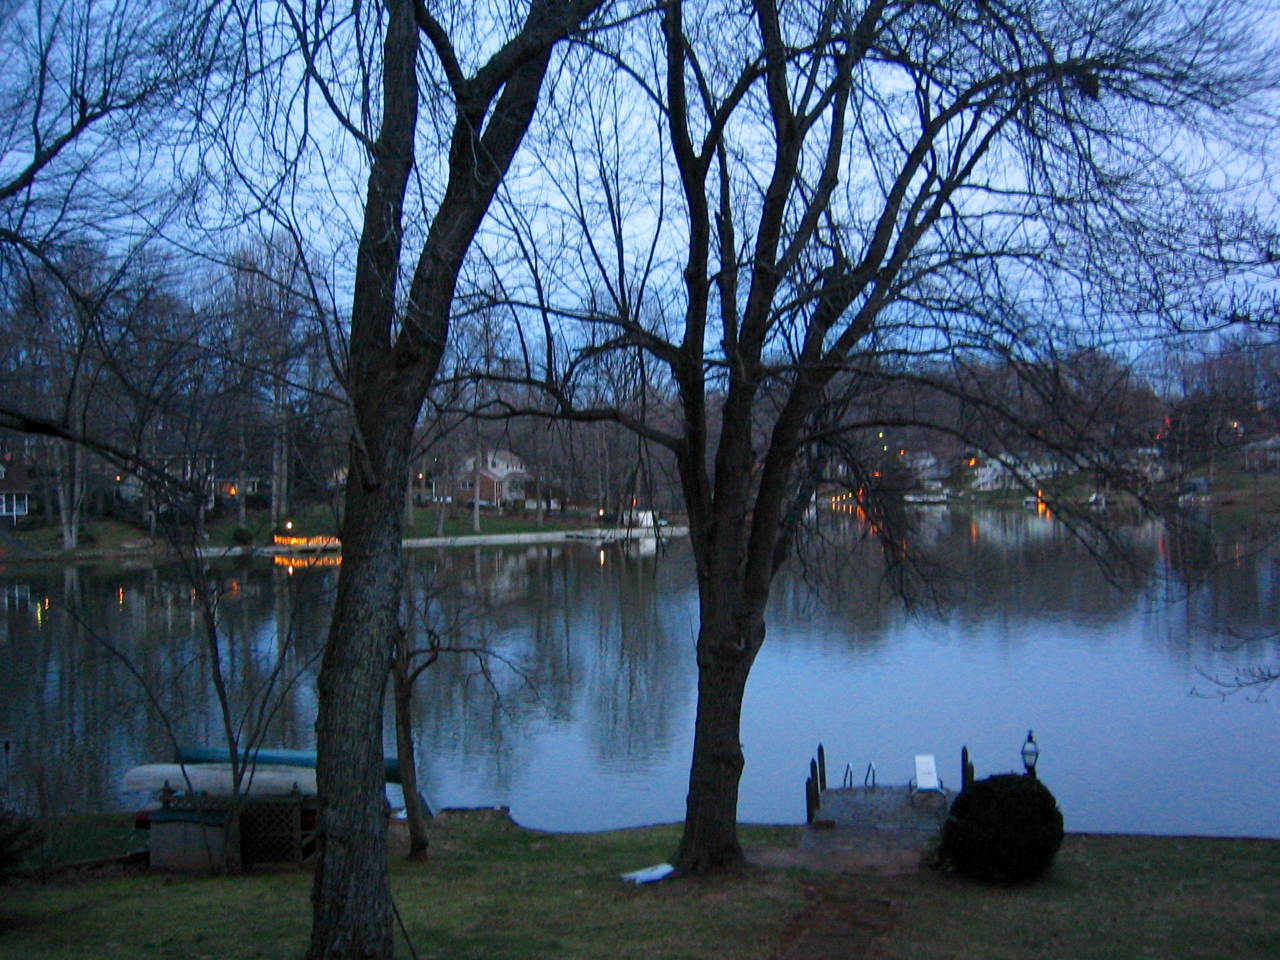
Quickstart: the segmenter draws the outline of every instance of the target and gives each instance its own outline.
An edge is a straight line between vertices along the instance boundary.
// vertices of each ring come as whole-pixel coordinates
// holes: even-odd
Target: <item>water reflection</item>
[[[974,750],[981,772],[1012,768],[1027,725],[1047,749],[1043,764],[1074,829],[1280,834],[1274,796],[1280,765],[1248,746],[1274,740],[1277,712],[1269,703],[1210,703],[1187,696],[1192,687],[1213,691],[1203,674],[1231,676],[1238,667],[1279,660],[1277,554],[1264,529],[1217,517],[1198,533],[1143,522],[1124,530],[1122,546],[1137,560],[1109,578],[1059,523],[1033,511],[973,512],[939,510],[920,513],[913,540],[928,586],[904,600],[886,577],[879,545],[842,517],[821,516],[823,550],[807,554],[779,577],[771,607],[769,637],[749,683],[743,733],[748,763],[741,796],[744,819],[794,822],[803,812],[801,789],[808,755],[822,738],[835,766],[874,759],[886,778],[905,781],[913,752],[935,752],[944,774],[962,742]],[[550,829],[592,829],[681,817],[694,709],[697,592],[687,542],[629,550],[576,545],[424,551],[411,554],[407,573],[416,614],[406,618],[421,644],[429,627],[448,650],[417,682],[415,728],[427,794],[441,805],[509,803],[522,822]],[[168,756],[172,742],[221,744],[224,737],[199,606],[178,569],[11,568],[0,576],[0,737],[11,742],[3,800],[39,812],[110,809],[124,802],[111,789],[125,767]],[[336,584],[336,568],[288,568],[256,563],[213,570],[221,658],[236,724],[244,731],[261,724],[269,745],[312,747],[317,659]],[[1134,756],[1160,775],[1131,782]]]
[[[212,657],[195,592],[176,566],[136,570],[86,567],[26,568],[5,578],[4,630],[0,637],[6,668],[0,676],[0,734],[11,744],[4,788],[4,802],[43,814],[110,809],[120,804],[113,788],[123,770],[136,762],[172,756],[173,743],[225,743],[224,725],[212,678]],[[212,584],[219,625],[218,652],[227,681],[231,722],[240,735],[261,726],[266,739],[288,745],[306,745],[314,720],[314,673],[319,637],[328,617],[333,576],[294,577],[264,564],[216,570]]]
[[[669,753],[692,667],[685,650],[689,634],[673,629],[668,604],[692,574],[687,557],[632,556],[620,550],[608,550],[602,564],[597,551],[587,547],[554,546],[502,551],[439,551],[414,557],[410,574],[419,606],[433,597],[435,623],[445,625],[445,643],[476,651],[444,657],[422,675],[416,697],[419,742],[432,745],[426,752],[427,786],[450,790],[438,780],[441,754],[461,758],[461,769],[484,780],[471,787],[470,795],[506,790],[535,754],[528,741],[550,730],[576,728],[590,742],[592,762],[602,768],[621,767],[634,774]]]

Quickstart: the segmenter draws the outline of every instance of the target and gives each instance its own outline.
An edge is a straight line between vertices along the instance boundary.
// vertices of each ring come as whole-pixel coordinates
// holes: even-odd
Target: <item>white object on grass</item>
[[[660,881],[674,872],[674,867],[667,863],[662,863],[653,866],[621,875],[621,879],[638,885]]]

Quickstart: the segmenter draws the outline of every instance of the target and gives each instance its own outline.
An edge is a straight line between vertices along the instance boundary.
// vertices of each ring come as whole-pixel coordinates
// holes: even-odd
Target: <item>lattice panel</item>
[[[253,863],[290,863],[302,860],[301,806],[296,802],[290,801],[271,802],[258,800],[247,803],[242,811],[240,822],[242,859],[246,866]]]
[[[240,855],[239,862],[246,868],[255,863],[297,863],[314,851],[317,814],[314,798],[244,799],[239,819]],[[208,813],[223,813],[230,809],[231,801],[221,797],[169,797],[164,804],[169,809]]]

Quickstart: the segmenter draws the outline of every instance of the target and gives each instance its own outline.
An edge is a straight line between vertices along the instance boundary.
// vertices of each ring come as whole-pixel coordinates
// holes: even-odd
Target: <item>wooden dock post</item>
[[[819,805],[819,796],[817,784],[811,775],[806,781],[806,823],[811,825],[814,821],[815,815]]]
[[[819,789],[823,791],[827,790],[827,780],[825,754],[823,745],[820,743],[817,749],[817,761],[818,781]]]
[[[961,752],[961,763],[962,767],[961,788],[962,792],[970,786],[971,786],[974,780],[974,767],[969,758],[969,753],[965,745]]]

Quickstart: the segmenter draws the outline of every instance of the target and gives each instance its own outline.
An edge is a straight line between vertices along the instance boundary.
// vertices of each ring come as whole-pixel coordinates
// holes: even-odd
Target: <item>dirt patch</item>
[[[900,913],[900,904],[890,897],[868,895],[867,891],[841,881],[828,881],[805,889],[811,899],[809,905],[784,928],[775,960],[857,960],[866,956],[873,945],[892,930]]]

